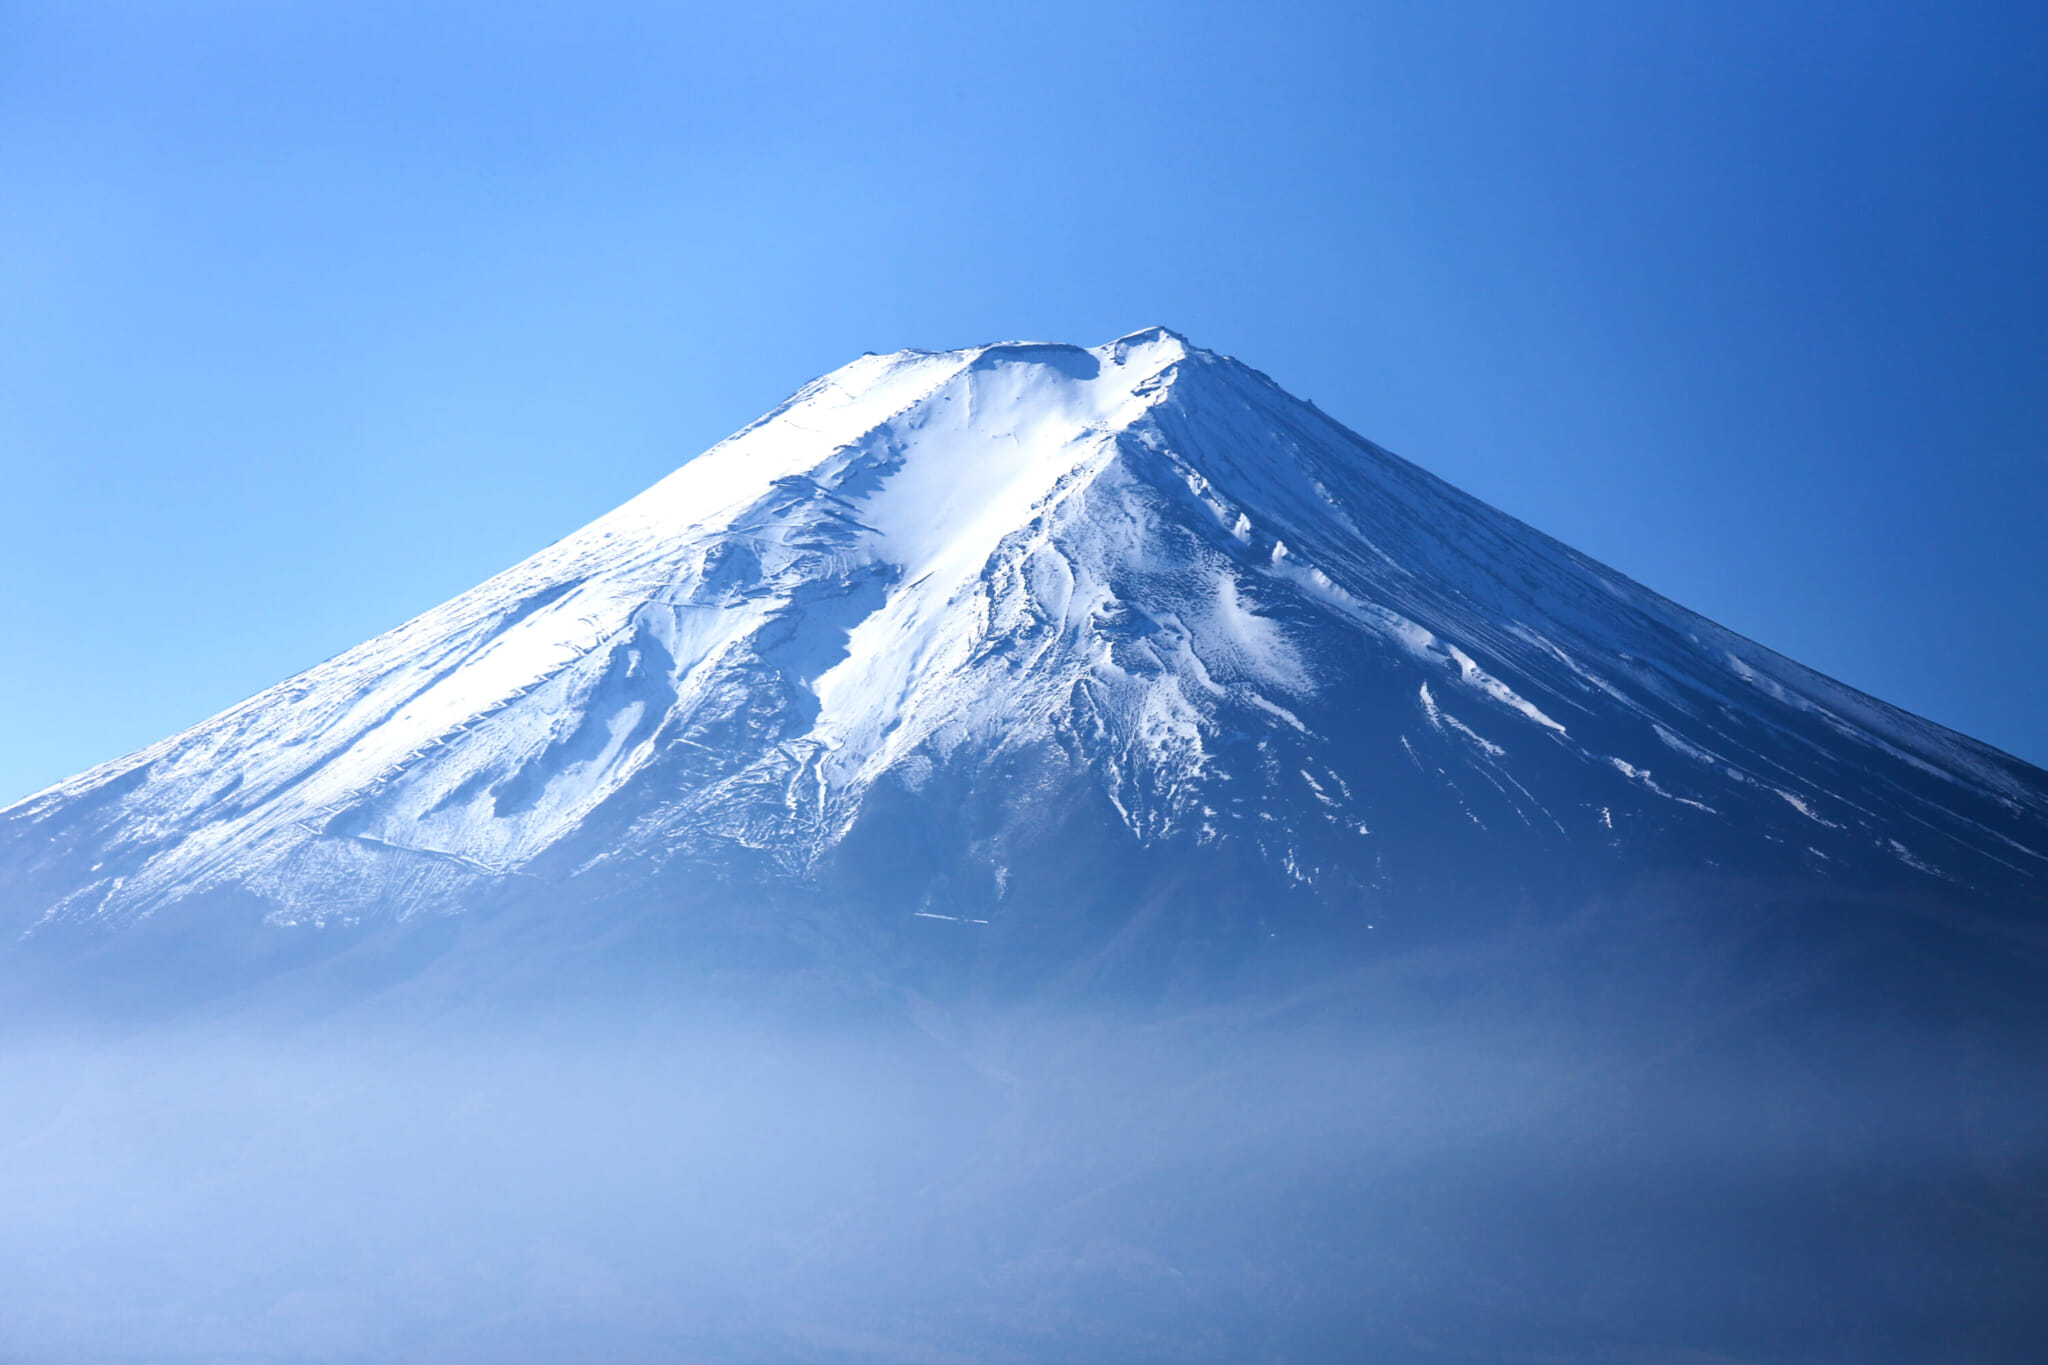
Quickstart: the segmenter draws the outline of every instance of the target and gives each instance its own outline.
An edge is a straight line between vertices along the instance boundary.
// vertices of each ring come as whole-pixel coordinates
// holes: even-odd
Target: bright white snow
[[[848,829],[870,788],[889,773],[916,791],[939,764],[1056,742],[1084,756],[1138,837],[1218,836],[1216,783],[1255,777],[1221,767],[1224,736],[1266,729],[1306,751],[1343,697],[1329,671],[1343,650],[1373,647],[1417,672],[1428,722],[1455,747],[1427,763],[1400,737],[1420,773],[1476,763],[1525,821],[1574,802],[1544,772],[1608,773],[1711,817],[1709,791],[1773,790],[1809,821],[1830,824],[1774,781],[1759,736],[1812,752],[1845,773],[1873,753],[2018,810],[2037,798],[2009,761],[1742,642],[1352,436],[1245,367],[1154,328],[1093,349],[1030,343],[865,357],[809,384],[782,406],[608,515],[462,596],[165,742],[28,799],[4,817],[33,830],[93,793],[111,793],[106,855],[49,914],[142,915],[193,891],[233,883],[270,899],[286,921],[430,907],[476,879],[513,876],[603,812],[619,832],[601,858],[647,849],[752,848],[797,873]],[[1270,782],[1298,771],[1329,818],[1364,835],[1369,813],[1334,767],[1323,780],[1273,759]],[[1583,716],[1635,727],[1633,759],[1582,747]],[[1643,762],[1654,745],[1692,759],[1686,781],[1652,782]]]

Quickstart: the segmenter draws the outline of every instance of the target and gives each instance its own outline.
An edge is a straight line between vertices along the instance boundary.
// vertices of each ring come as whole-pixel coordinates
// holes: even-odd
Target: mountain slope
[[[1355,436],[1241,364],[1154,329],[1092,349],[1031,343],[865,357],[831,374],[614,512],[455,600],[161,743],[0,812],[0,861],[11,931],[130,922],[226,903],[275,925],[368,923],[462,910],[508,887],[658,880],[671,868],[799,882],[830,875],[842,843],[882,792],[930,798],[955,844],[932,862],[919,905],[927,915],[998,918],[1021,846],[1079,782],[1106,801],[1131,848],[1240,849],[1280,884],[1357,898],[1428,891],[1476,856],[1510,872],[1717,867],[1912,887],[1941,898],[2039,901],[2048,882],[2048,782],[2040,771],[1830,681],[1693,615]]]

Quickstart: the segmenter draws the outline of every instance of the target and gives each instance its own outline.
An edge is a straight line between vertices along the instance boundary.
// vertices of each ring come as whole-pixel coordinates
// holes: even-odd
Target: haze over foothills
[[[0,348],[6,353],[0,551],[9,581],[0,632],[29,664],[0,676],[0,711],[27,718],[0,747],[0,799],[12,799],[166,735],[419,612],[589,521],[849,355],[1022,337],[1093,343],[1157,321],[1246,358],[1356,429],[1682,603],[1838,678],[2038,763],[2048,751],[2033,680],[2048,652],[2043,296],[2044,42],[2038,6],[1484,6],[786,6],[769,10],[353,4],[252,12],[200,5],[27,5],[0,17]]]

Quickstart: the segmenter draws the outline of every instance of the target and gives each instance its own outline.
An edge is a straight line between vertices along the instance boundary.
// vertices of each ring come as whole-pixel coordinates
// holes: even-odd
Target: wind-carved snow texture
[[[935,772],[994,774],[1006,758],[1034,754],[1088,775],[1138,844],[1245,842],[1290,883],[1348,868],[1353,883],[1381,887],[1404,853],[1387,823],[1518,834],[1530,855],[1785,857],[1992,889],[2048,875],[2048,803],[2039,771],[1830,681],[1705,621],[1362,440],[1247,367],[1154,329],[1092,349],[1038,343],[864,357],[809,384],[782,406],[605,517],[449,603],[159,744],[34,796],[0,815],[0,868],[35,897],[23,927],[64,919],[127,922],[224,889],[256,898],[274,923],[319,923],[462,909],[474,889],[529,874],[571,879],[602,864],[752,859],[775,875],[804,878],[847,833],[879,782],[917,793]],[[990,853],[998,896],[1010,872]]]

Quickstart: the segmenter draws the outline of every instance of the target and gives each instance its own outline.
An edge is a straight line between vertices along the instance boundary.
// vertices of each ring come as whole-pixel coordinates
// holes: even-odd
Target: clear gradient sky
[[[1248,361],[1374,439],[1707,615],[1839,678],[2034,761],[2048,755],[2048,7],[2041,4],[1214,4],[920,3],[685,5],[15,3],[0,13],[0,801],[157,739],[454,594],[616,504],[822,372],[863,352],[1028,337],[1095,343],[1157,321]]]

